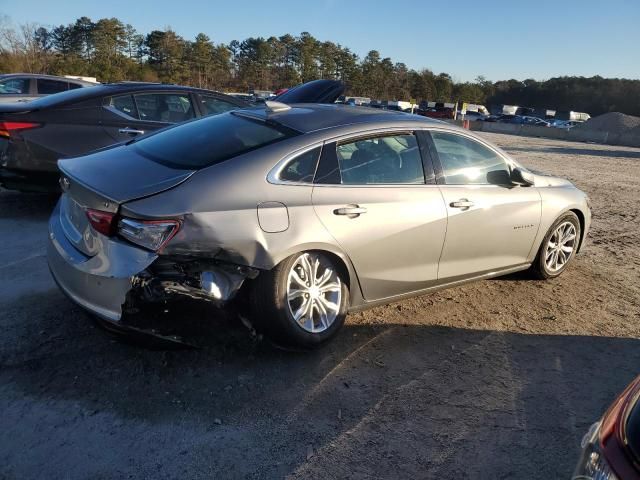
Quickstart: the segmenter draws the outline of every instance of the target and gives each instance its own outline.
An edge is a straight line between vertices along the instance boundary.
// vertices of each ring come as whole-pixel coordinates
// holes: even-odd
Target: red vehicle
[[[582,454],[572,478],[574,480],[635,480],[640,478],[640,376],[638,376],[622,393],[609,408],[600,421],[595,423],[584,437],[582,441]]]
[[[453,104],[437,103],[433,106],[429,107],[425,102],[417,111],[418,114],[427,117],[441,119],[454,119],[455,113],[455,107]]]

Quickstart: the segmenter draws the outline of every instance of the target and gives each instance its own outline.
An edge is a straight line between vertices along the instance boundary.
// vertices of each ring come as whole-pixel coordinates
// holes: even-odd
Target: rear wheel
[[[576,215],[572,212],[568,212],[557,219],[551,227],[543,240],[535,260],[531,268],[535,276],[542,279],[547,279],[559,276],[573,259],[576,253],[579,244],[581,232],[580,223]]]
[[[349,293],[341,267],[334,259],[320,252],[305,252],[290,257],[270,271],[262,273],[257,279],[252,293],[253,315],[257,328],[261,330],[277,343],[287,346],[310,348],[317,346],[333,337],[343,325],[349,303]]]

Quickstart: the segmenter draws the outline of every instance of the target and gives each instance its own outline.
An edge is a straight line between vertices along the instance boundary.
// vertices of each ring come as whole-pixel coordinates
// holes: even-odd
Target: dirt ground
[[[0,479],[117,478],[307,478],[568,479],[578,455],[580,439],[618,392],[640,371],[640,233],[640,150],[484,133],[528,167],[568,177],[591,196],[594,214],[592,231],[585,250],[561,278],[547,282],[526,280],[522,275],[481,282],[349,316],[342,334],[323,349],[305,354],[287,353],[251,339],[241,325],[211,318],[211,334],[207,347],[198,350],[158,351],[125,344],[104,333],[58,291],[49,275],[44,254],[46,221],[54,202],[50,197],[0,192],[0,332]]]

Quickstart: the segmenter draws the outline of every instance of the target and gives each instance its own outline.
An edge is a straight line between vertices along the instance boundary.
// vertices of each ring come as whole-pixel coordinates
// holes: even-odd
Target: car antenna
[[[283,112],[291,109],[292,108],[288,105],[280,102],[267,100],[266,102],[265,100],[266,110],[269,112],[274,113]]]

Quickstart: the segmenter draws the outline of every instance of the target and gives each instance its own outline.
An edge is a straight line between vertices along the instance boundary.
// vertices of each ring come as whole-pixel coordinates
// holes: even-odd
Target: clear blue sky
[[[306,30],[320,40],[330,40],[349,47],[362,58],[372,48],[398,62],[404,62],[411,68],[428,68],[437,73],[448,72],[458,81],[472,80],[479,74],[492,80],[536,78],[540,80],[561,75],[571,75],[640,78],[640,0],[455,0],[439,1],[417,0],[311,0],[230,1],[104,0],[0,0],[0,15],[6,15],[15,24],[33,22],[49,25],[67,24],[84,15],[94,20],[115,16],[144,33],[169,26],[185,38],[192,39],[201,31],[218,43],[254,36],[279,36],[285,33],[298,34]]]

